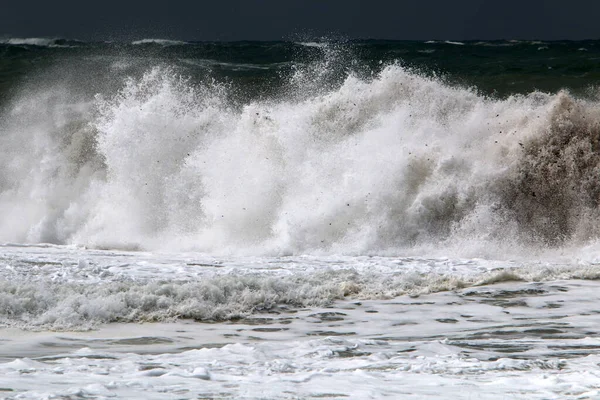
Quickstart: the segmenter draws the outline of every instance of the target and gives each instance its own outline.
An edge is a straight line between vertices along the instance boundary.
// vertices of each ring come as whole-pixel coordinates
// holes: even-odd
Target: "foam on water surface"
[[[0,321],[4,326],[28,329],[85,330],[103,323],[124,322],[167,321],[182,318],[204,321],[227,320],[244,317],[260,311],[325,306],[349,296],[359,299],[390,299],[403,294],[417,295],[507,281],[550,281],[560,279],[598,279],[598,271],[595,263],[587,261],[571,264],[525,261],[495,261],[440,258],[349,256],[247,257],[232,256],[223,258],[197,253],[142,253],[95,250],[61,246],[37,247],[17,247],[8,245],[2,247],[1,270]]]
[[[595,282],[572,280],[543,283],[503,283],[419,296],[400,296],[392,300],[342,299],[329,306],[306,309],[283,308],[221,323],[202,323],[187,321],[165,324],[112,324],[87,332],[26,332],[4,328],[0,350],[4,358],[0,364],[0,387],[8,398],[76,397],[215,398],[378,398],[387,397],[420,398],[554,398],[595,398],[600,382],[599,343],[596,321],[598,296]]]
[[[430,398],[594,398],[600,385],[598,328],[596,322],[598,298],[596,264],[583,260],[575,264],[554,264],[546,262],[404,257],[297,256],[293,257],[219,257],[196,253],[149,253],[90,250],[73,246],[7,246],[2,246],[2,322],[0,346],[0,387],[5,398],[92,397],[199,398],[379,398],[383,397]]]

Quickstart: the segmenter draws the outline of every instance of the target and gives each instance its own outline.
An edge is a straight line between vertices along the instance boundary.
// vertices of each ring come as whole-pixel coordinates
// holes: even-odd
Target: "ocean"
[[[188,42],[147,38],[133,42],[84,42],[64,39],[0,38],[0,397],[8,399],[513,399],[600,399],[600,290],[600,73],[600,41],[427,41],[332,40],[273,42]]]

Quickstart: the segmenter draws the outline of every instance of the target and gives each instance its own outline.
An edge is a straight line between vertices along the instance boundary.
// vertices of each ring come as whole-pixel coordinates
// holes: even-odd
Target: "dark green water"
[[[230,83],[242,99],[270,96],[283,90],[294,70],[300,68],[322,68],[325,63],[332,84],[352,73],[362,76],[376,73],[391,63],[398,63],[427,75],[434,75],[452,85],[475,88],[484,95],[503,97],[516,93],[528,93],[536,90],[553,93],[563,89],[582,95],[591,94],[600,76],[600,41],[528,42],[505,41],[452,43],[448,42],[357,41],[326,43],[261,42],[205,43],[150,43],[142,44],[120,43],[87,43],[62,40],[8,40],[0,44],[0,94],[5,99],[22,86],[53,82],[58,82],[66,86],[84,86],[83,90],[89,93],[111,91],[122,84],[123,78],[139,76],[155,65],[169,66],[182,75],[198,81],[209,79]]]

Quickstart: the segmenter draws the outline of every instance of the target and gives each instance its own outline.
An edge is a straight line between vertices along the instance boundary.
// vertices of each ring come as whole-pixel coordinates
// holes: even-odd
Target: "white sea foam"
[[[48,38],[10,38],[1,42],[3,43],[13,45],[25,45],[34,46],[51,47],[58,46],[55,41],[58,39]]]
[[[507,397],[529,399],[597,397],[597,384],[600,371],[594,309],[598,295],[594,282],[573,281],[548,283],[508,283],[416,297],[403,296],[392,301],[370,300],[345,300],[331,307],[281,311],[223,324],[204,324],[182,321],[171,324],[117,324],[86,332],[25,332],[4,328],[0,349],[0,387],[9,398],[73,397],[77,396],[162,398],[166,396],[287,399],[292,394],[299,397],[368,398],[378,397],[415,398],[501,399]]]
[[[339,86],[328,84],[331,68],[327,62],[296,71],[289,84],[289,97],[235,106],[230,103],[228,86],[212,83],[194,86],[168,68],[153,68],[140,79],[129,79],[117,95],[88,102],[60,88],[23,93],[4,116],[0,140],[5,156],[1,157],[0,207],[11,210],[0,222],[0,241],[29,243],[44,242],[127,249],[191,249],[218,254],[399,254],[414,249],[424,252],[448,249],[461,256],[513,257],[537,247],[584,244],[595,237],[599,220],[594,203],[598,186],[592,178],[599,157],[592,151],[598,119],[595,102],[577,99],[564,92],[553,94],[536,93],[499,100],[488,99],[471,90],[452,87],[437,79],[423,76],[393,64],[369,80],[350,74]]]
[[[455,45],[464,46],[465,44],[466,43],[455,41],[447,41],[443,42],[446,44],[450,44]]]
[[[148,39],[143,39],[131,42],[134,46],[135,45],[156,44],[166,46],[171,46],[184,45],[188,43],[184,41],[172,40],[164,39],[160,39],[146,38]]]
[[[326,42],[299,42],[296,44],[299,44],[307,47],[324,48],[328,47],[328,43]]]
[[[170,321],[181,318],[200,320],[229,320],[248,316],[261,311],[272,312],[308,307],[324,307],[344,298],[353,298],[358,300],[389,299],[406,294],[413,296],[507,282],[540,282],[562,280],[598,280],[597,261],[590,252],[590,260],[564,264],[522,261],[508,262],[412,257],[372,257],[312,256],[275,258],[255,257],[235,257],[219,258],[193,253],[165,254],[94,251],[63,246],[45,247],[25,247],[3,246],[0,261],[0,326],[39,330],[85,330],[105,323],[124,322]]]

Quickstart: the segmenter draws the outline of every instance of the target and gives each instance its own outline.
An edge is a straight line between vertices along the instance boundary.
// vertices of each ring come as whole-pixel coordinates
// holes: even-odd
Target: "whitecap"
[[[57,39],[45,38],[11,38],[3,41],[3,43],[13,45],[23,45],[32,46],[49,47],[55,45]]]
[[[447,44],[463,46],[465,45],[465,43],[456,41],[446,41],[443,43]]]
[[[149,39],[145,39],[134,41],[130,44],[135,45],[142,45],[155,44],[165,46],[173,46],[184,45],[188,44],[187,42],[183,41],[173,40],[163,39],[159,39],[147,38]]]
[[[296,42],[296,44],[308,47],[320,48],[324,48],[328,47],[328,43],[322,42]]]

